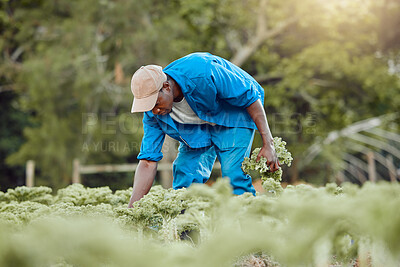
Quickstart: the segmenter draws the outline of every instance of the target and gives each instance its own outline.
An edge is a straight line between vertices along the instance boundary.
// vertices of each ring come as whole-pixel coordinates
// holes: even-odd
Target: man
[[[280,165],[276,155],[271,134],[263,106],[264,90],[249,74],[225,59],[206,53],[193,53],[173,62],[163,69],[159,66],[153,65],[143,66],[133,74],[131,88],[134,98],[131,112],[144,112],[143,124],[144,130],[140,153],[138,156],[139,162],[135,175],[132,195],[129,205],[143,197],[150,189],[155,177],[157,169],[157,163],[162,157],[161,149],[166,134],[180,142],[178,155],[173,164],[173,188],[177,189],[189,186],[193,183],[205,183],[210,176],[215,159],[218,158],[221,164],[222,176],[229,178],[235,194],[239,195],[245,192],[255,193],[250,176],[244,174],[241,167],[244,158],[249,156],[256,126],[259,131],[264,145],[258,155],[258,159],[262,156],[266,158],[271,171],[276,171]]]

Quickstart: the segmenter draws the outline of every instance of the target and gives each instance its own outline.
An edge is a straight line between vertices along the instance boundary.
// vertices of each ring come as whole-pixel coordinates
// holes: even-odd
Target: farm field
[[[59,0],[0,0],[0,232],[0,267],[170,267],[273,266],[294,267],[400,267],[400,0],[240,0],[147,0],[91,0],[81,1]],[[250,177],[257,194],[233,195],[228,176],[235,179],[236,174],[247,181],[235,185],[234,192],[251,191]],[[181,172],[190,180],[208,182],[177,190],[165,189],[181,182]],[[243,176],[237,162],[242,162],[242,170],[251,177]],[[254,152],[243,160],[250,150],[250,142]],[[131,209],[130,199],[137,200]]]
[[[0,194],[0,266],[400,266],[400,185],[382,182],[377,184],[367,183],[361,188],[351,184],[343,184],[341,188],[333,184],[318,188],[305,185],[289,186],[285,189],[268,191],[255,197],[249,194],[233,196],[227,179],[220,179],[212,187],[197,185],[181,190],[163,189],[159,186],[153,187],[150,193],[134,204],[134,209],[127,209],[131,189],[113,192],[107,187],[87,188],[79,184],[73,184],[53,194],[49,187],[19,187]]]

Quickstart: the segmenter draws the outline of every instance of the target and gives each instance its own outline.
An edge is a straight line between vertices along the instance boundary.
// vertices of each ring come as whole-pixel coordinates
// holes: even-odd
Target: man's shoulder
[[[204,83],[204,78],[208,77],[210,65],[214,57],[211,53],[197,52],[188,55],[179,59],[174,61],[164,68],[164,72],[173,78],[182,88],[187,86],[188,80],[196,84],[199,82]]]
[[[193,61],[197,61],[202,62],[200,61],[206,62],[212,60],[215,56],[208,52],[195,52],[190,54],[189,54],[179,59],[178,59],[171,63],[172,64],[176,62],[176,63],[189,62]]]
[[[216,56],[213,55],[207,52],[196,52],[187,55],[181,58],[174,61],[164,68],[164,71],[172,71],[189,72],[193,73],[197,71],[197,72],[201,72],[205,71],[207,67],[212,61],[216,59]]]

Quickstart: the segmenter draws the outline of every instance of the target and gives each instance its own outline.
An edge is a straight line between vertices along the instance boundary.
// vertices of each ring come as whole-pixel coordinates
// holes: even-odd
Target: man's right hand
[[[127,208],[132,208],[133,203],[139,200],[148,193],[154,181],[157,170],[157,162],[153,161],[144,160],[140,160],[135,173],[134,178],[133,191]]]

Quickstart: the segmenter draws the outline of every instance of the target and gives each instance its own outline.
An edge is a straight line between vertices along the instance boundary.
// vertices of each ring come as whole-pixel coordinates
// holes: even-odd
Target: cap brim
[[[144,112],[149,111],[153,109],[156,103],[158,97],[158,93],[156,93],[152,95],[144,98],[138,99],[139,98],[134,98],[131,110],[131,113],[138,112]]]

